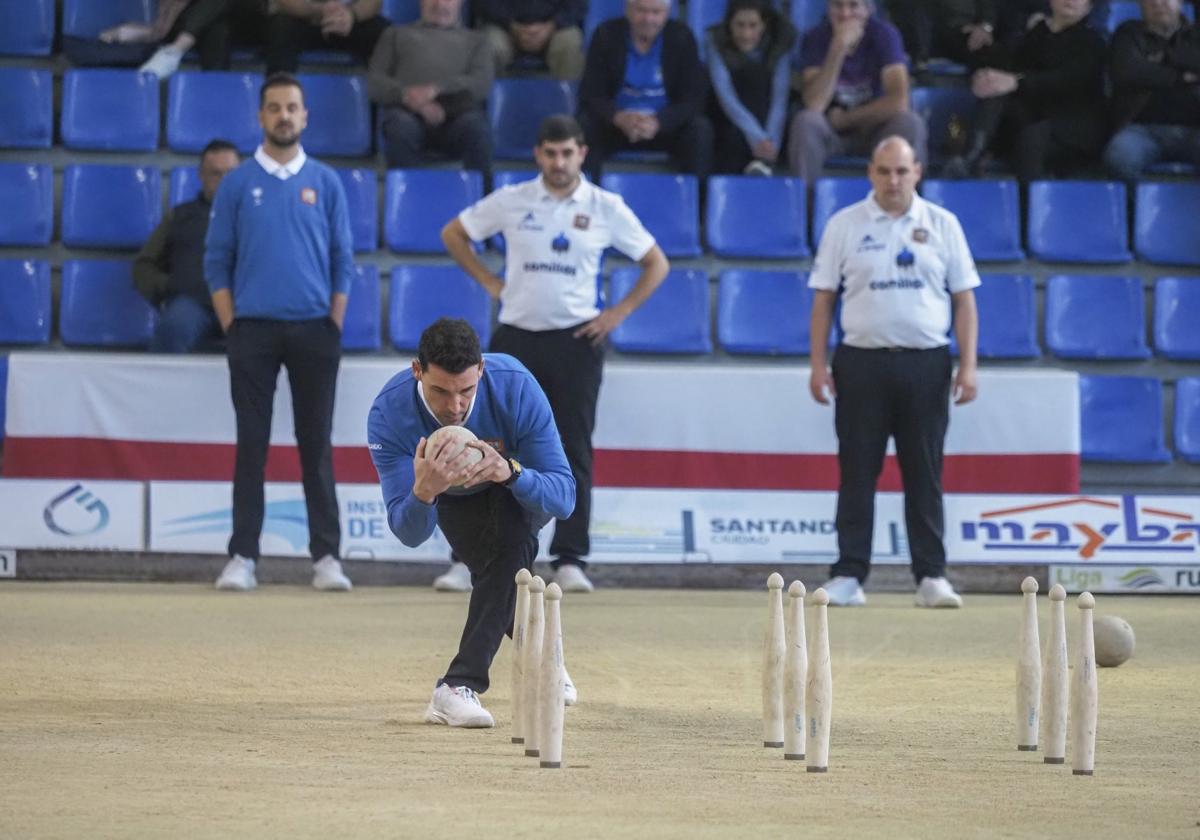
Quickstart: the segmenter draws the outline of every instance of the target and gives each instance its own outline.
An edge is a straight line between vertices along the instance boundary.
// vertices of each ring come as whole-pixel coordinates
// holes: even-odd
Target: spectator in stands
[[[1181,12],[1181,0],[1141,0],[1142,20],[1127,21],[1116,30],[1110,48],[1110,73],[1113,85],[1113,118],[1117,131],[1108,144],[1104,161],[1111,173],[1125,180],[1134,181],[1150,166],[1161,161],[1181,161],[1200,166],[1200,29],[1188,22]]]
[[[1050,11],[1048,0],[996,0],[996,43],[1007,49],[1011,49],[1022,36],[1042,20],[1049,17]]]
[[[900,32],[915,71],[922,72],[931,57],[941,57],[975,68],[996,63],[991,56],[996,47],[998,14],[995,0],[889,0],[887,4],[890,18]]]
[[[352,587],[339,562],[340,525],[333,470],[331,436],[335,388],[341,352],[341,332],[354,270],[353,243],[347,201],[340,177],[329,167],[307,157],[299,141],[308,121],[301,86],[293,76],[278,74],[267,78],[261,90],[259,119],[264,137],[253,158],[228,175],[216,194],[205,245],[204,269],[219,323],[225,332],[232,399],[237,421],[237,448],[234,474],[230,557],[216,583],[218,589],[244,591],[256,588],[256,564],[264,515],[264,479],[276,382],[281,365],[287,369],[292,396],[294,429],[300,456],[314,573],[312,585],[319,590],[348,590]]]
[[[63,50],[69,60],[76,65],[139,66],[140,71],[154,74],[164,80],[178,69],[185,53],[196,47],[203,70],[227,69],[229,65],[228,34],[225,21],[230,0],[161,0],[154,20],[149,24],[138,21],[125,22],[102,31],[95,41],[72,36],[63,36]]]
[[[421,0],[421,18],[415,24],[391,27],[385,32],[369,65],[368,96],[379,106],[386,161],[389,168],[411,168],[426,164],[437,152],[462,160],[464,168],[490,174],[492,155],[492,137],[484,106],[494,78],[494,62],[490,44],[483,33],[465,28],[461,22],[461,0]]]
[[[827,158],[843,154],[866,155],[884,137],[896,135],[906,138],[921,162],[926,158],[927,129],[923,120],[909,109],[909,76],[899,31],[874,14],[874,0],[829,0],[827,18],[804,35],[799,46],[797,66],[803,107],[791,120],[788,155],[791,171],[811,184],[820,174]]]
[[[712,169],[713,129],[705,113],[707,82],[694,37],[687,25],[669,18],[671,0],[626,0],[626,16],[605,21],[593,33],[579,90],[579,114],[589,149],[585,166],[589,178],[597,183],[605,160],[614,153],[626,149],[667,151],[681,170],[704,179]]]
[[[796,41],[795,28],[766,0],[732,0],[727,7],[723,22],[710,28],[707,33],[708,67],[716,100],[714,111],[715,167],[717,172],[771,175],[782,150],[789,95],[790,69],[789,55]]]
[[[204,276],[204,245],[212,203],[218,186],[224,176],[240,164],[236,146],[224,140],[212,140],[201,153],[199,168],[201,191],[198,197],[169,210],[133,262],[133,278],[136,288],[160,313],[150,348],[151,352],[172,353],[187,353],[220,336],[221,332]]]
[[[369,60],[379,39],[389,25],[389,21],[380,15],[383,0],[269,0],[265,57],[267,75],[279,72],[295,73],[300,53],[305,50],[324,49],[349,52],[364,63]]]
[[[1088,24],[1091,0],[1051,0],[1051,16],[1038,21],[1017,43],[1010,56],[997,67],[981,68],[972,76],[972,90],[979,99],[973,135],[966,155],[949,160],[944,171],[948,177],[962,177],[980,172],[992,148],[1009,151],[1012,165],[1023,182],[1048,176],[1069,174],[1097,159],[1105,139],[1104,67],[1106,47],[1103,37]]]
[[[583,47],[582,24],[587,0],[479,0],[475,10],[475,23],[482,28],[492,46],[497,75],[525,70],[541,70],[547,68],[555,79],[578,82],[583,70]]]

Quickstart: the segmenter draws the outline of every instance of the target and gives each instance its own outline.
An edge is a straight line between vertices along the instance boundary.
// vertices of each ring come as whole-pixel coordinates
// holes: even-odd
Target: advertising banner
[[[140,482],[59,479],[51,480],[3,479],[0,483],[0,546],[18,549],[69,549],[139,551],[144,550],[144,485]]]

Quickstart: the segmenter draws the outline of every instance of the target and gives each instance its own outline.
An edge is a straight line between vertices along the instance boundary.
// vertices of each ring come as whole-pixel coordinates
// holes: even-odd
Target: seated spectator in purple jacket
[[[229,69],[229,35],[226,19],[231,0],[160,0],[153,22],[129,21],[103,30],[96,39],[64,36],[63,49],[69,61],[77,65],[138,66],[141,72],[153,73],[164,80],[178,69],[185,53],[195,47],[203,70]]]
[[[898,30],[874,15],[874,0],[829,0],[827,18],[802,36],[797,63],[803,108],[792,117],[787,153],[792,173],[811,184],[820,174],[827,158],[838,155],[868,155],[882,138],[894,135],[902,137],[912,146],[918,161],[926,161],[927,131],[924,121],[909,109],[909,77],[904,50]]]
[[[1019,41],[1000,67],[981,68],[972,76],[972,91],[980,100],[975,117],[974,132],[966,155],[948,161],[944,173],[950,178],[979,173],[991,152],[1006,154],[1021,181],[1067,175],[1096,162],[1104,143],[1107,117],[1104,93],[1104,67],[1106,47],[1103,37],[1088,24],[1091,0],[1051,0],[1051,16],[1038,21]]]
[[[707,31],[708,67],[716,102],[713,112],[715,140],[715,169],[718,173],[771,175],[782,151],[789,96],[790,70],[789,56],[796,42],[796,29],[766,0],[730,0],[724,20]]]
[[[703,178],[711,172],[713,148],[712,126],[705,113],[708,79],[700,61],[696,41],[687,25],[669,18],[671,0],[626,0],[625,16],[604,21],[593,33],[579,90],[579,118],[585,132],[589,149],[585,165],[588,177],[598,184],[602,165],[609,155],[626,149],[667,151],[681,171]]]
[[[1181,0],[1141,0],[1142,20],[1127,21],[1116,30],[1110,48],[1110,75],[1113,87],[1113,114],[1116,131],[1105,150],[1105,162],[1110,172],[1124,180],[1135,181],[1151,165],[1164,161],[1186,162],[1200,167],[1200,29],[1188,22],[1181,12]]]
[[[199,168],[201,191],[195,199],[178,205],[168,212],[134,259],[132,271],[135,288],[159,311],[159,318],[149,348],[152,353],[187,353],[217,342],[222,333],[213,306],[203,269],[204,246],[213,199],[223,177],[239,165],[239,155],[233,144],[223,140],[212,140],[201,153]]]
[[[565,81],[578,81],[583,71],[583,40],[581,28],[587,0],[479,0],[474,8],[474,20],[491,42],[498,77],[509,72],[548,69],[553,78]]]
[[[318,49],[346,51],[365,63],[369,60],[379,38],[389,25],[389,21],[380,16],[382,0],[269,0],[265,52],[267,76],[280,72],[295,73],[301,51]],[[257,0],[232,0],[232,2],[253,2]]]

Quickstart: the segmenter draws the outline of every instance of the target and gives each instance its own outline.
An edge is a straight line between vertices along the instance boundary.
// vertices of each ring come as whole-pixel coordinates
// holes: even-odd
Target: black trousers
[[[320,27],[300,18],[283,13],[276,13],[268,17],[266,28],[266,44],[265,55],[267,75],[278,72],[296,73],[300,53],[306,50],[326,49],[347,51],[364,63],[368,61],[380,36],[391,24],[386,18],[379,16],[356,22],[346,36],[323,36]]]
[[[416,168],[427,165],[441,155],[461,160],[464,169],[479,171],[490,178],[493,152],[491,128],[485,111],[481,108],[470,109],[456,115],[437,126],[430,126],[418,115],[401,106],[380,108],[380,122],[387,168]]]
[[[556,557],[555,568],[563,561],[586,565],[581,559],[590,553],[590,525],[593,470],[593,434],[598,396],[603,374],[604,346],[593,344],[589,339],[573,337],[576,327],[558,330],[530,331],[503,324],[496,329],[488,350],[513,355],[528,368],[547,395],[570,468],[576,483],[576,505],[569,519],[556,521],[554,536],[550,545],[550,553]]]
[[[531,569],[538,550],[537,533],[549,520],[523,507],[506,487],[492,485],[479,493],[463,496],[441,495],[437,502],[438,523],[458,559],[469,567],[473,584],[466,621],[457,653],[439,684],[468,687],[482,694],[489,688],[489,669],[504,636],[510,635],[514,618],[516,591],[515,575],[522,568]]]
[[[948,424],[952,361],[947,347],[925,350],[869,350],[840,345],[834,353],[832,371],[836,393],[835,412],[840,478],[836,517],[840,558],[831,570],[832,576],[851,576],[865,582],[870,566],[876,486],[884,461],[888,439],[893,437],[903,482],[905,518],[913,574],[918,583],[922,578],[943,576],[946,564],[943,540],[944,516],[941,482],[944,440]]]
[[[233,495],[233,529],[228,552],[257,560],[264,515],[264,474],[268,453],[274,396],[280,365],[286,366],[292,394],[294,427],[300,456],[310,538],[309,550],[313,559],[339,555],[340,527],[332,459],[331,431],[337,376],[341,352],[341,335],[335,323],[328,317],[302,321],[237,318],[226,337],[232,399],[237,421],[237,443]]]
[[[712,170],[714,138],[712,124],[706,115],[698,114],[673,131],[661,133],[651,140],[631,143],[622,131],[610,123],[600,123],[585,116],[580,117],[589,149],[584,169],[590,180],[598,184],[605,160],[614,153],[627,150],[642,151],[666,151],[681,172],[697,176],[702,184]]]

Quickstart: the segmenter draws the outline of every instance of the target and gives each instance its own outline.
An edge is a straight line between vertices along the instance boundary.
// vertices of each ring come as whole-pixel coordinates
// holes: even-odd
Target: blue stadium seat
[[[199,196],[201,189],[201,183],[197,166],[181,166],[171,169],[168,192],[169,198],[169,204],[172,208],[186,202],[194,200]]]
[[[49,244],[54,226],[54,183],[52,168],[46,164],[0,163],[0,194],[3,198],[4,212],[0,213],[0,246],[39,246]]]
[[[555,114],[575,114],[575,94],[571,83],[549,79],[523,78],[497,79],[491,89],[487,105],[493,140],[493,155],[498,160],[529,160],[535,145],[538,127],[545,117]]]
[[[706,237],[710,250],[722,257],[777,258],[801,258],[810,254],[806,238],[807,225],[804,181],[794,178],[771,178],[732,176],[712,176],[708,182],[708,196],[706,212]]]
[[[415,350],[423,330],[440,317],[452,317],[466,319],[478,333],[482,345],[486,347],[490,338],[492,315],[492,301],[486,291],[470,277],[455,266],[399,265],[392,269],[390,288],[389,313],[389,338],[394,348],[404,351]]]
[[[31,344],[45,344],[49,342],[52,316],[51,305],[50,270],[48,262],[39,260],[2,259],[0,263],[0,345]]]
[[[1045,329],[1047,349],[1061,358],[1114,360],[1121,359],[1145,359],[1151,356],[1146,342],[1144,293],[1140,279],[1135,277],[1080,275],[1055,275],[1047,280],[1045,292]]]
[[[172,151],[198,153],[213,139],[223,139],[232,143],[244,154],[252,153],[261,141],[262,132],[257,119],[259,92],[263,79],[260,74],[211,71],[183,71],[172,75],[168,82],[167,127],[167,145]]]
[[[947,155],[946,143],[951,122],[956,117],[964,133],[962,141],[964,145],[969,144],[978,100],[972,94],[969,87],[961,86],[913,87],[910,97],[910,108],[924,119],[928,128],[929,150],[934,160],[940,160]]]
[[[63,262],[59,329],[63,344],[73,346],[146,347],[151,339],[156,321],[156,312],[134,288],[130,260],[67,260]]]
[[[1140,182],[1136,189],[1135,230],[1135,250],[1140,260],[1163,264],[1200,266],[1200,183],[1193,182]]]
[[[8,371],[8,359],[7,355],[0,355],[0,446],[2,446],[5,433],[6,411],[6,402]]]
[[[818,25],[826,17],[827,5],[827,0],[793,0],[790,4],[790,14],[792,23],[801,35],[806,31]]]
[[[1032,254],[1041,261],[1098,264],[1128,263],[1132,258],[1128,245],[1126,189],[1123,183],[1095,181],[1035,181],[1030,183],[1028,193],[1027,243]]]
[[[95,0],[64,0],[62,31],[64,35],[85,38],[96,38],[102,30],[127,21],[151,22],[154,17],[156,3],[152,0],[104,0],[100,3]]]
[[[151,74],[143,74],[131,69],[77,69],[66,71],[63,77],[63,99],[61,119],[61,135],[66,148],[112,151],[154,151],[158,148],[159,128],[159,79]]]
[[[964,230],[972,255],[977,261],[990,262],[1022,261],[1025,255],[1020,245],[1020,197],[1017,183],[1012,180],[929,180],[923,182],[922,195],[928,200],[948,209],[957,216]]]
[[[51,71],[19,67],[0,67],[0,148],[50,148],[53,134],[53,80]],[[2,20],[4,12],[0,12],[0,27],[4,26]]]
[[[0,5],[0,55],[45,56],[50,54],[55,34],[55,0],[10,0]]]
[[[734,354],[779,355],[806,355],[809,351],[809,329],[813,292],[807,286],[807,272],[741,270],[723,270],[719,279],[717,326],[718,342],[725,351]]]
[[[482,179],[480,173],[475,171],[436,169],[398,169],[388,171],[385,184],[384,240],[389,248],[398,252],[444,254],[444,249],[440,237],[441,228],[463,209],[482,197]]]
[[[610,334],[612,347],[622,353],[705,354],[712,352],[710,321],[709,279],[703,271],[675,269],[669,272],[661,286],[636,310]],[[623,268],[613,271],[611,278],[611,300],[622,300],[640,277],[640,270],[636,268]]]
[[[348,202],[355,250],[359,252],[375,251],[378,246],[378,202],[376,172],[372,169],[337,169],[336,171],[342,181]]]
[[[603,188],[620,194],[631,209],[655,238],[668,257],[695,257],[701,254],[699,223],[699,191],[695,176],[653,173],[609,172],[603,175],[601,181]]]
[[[68,165],[63,172],[62,239],[64,244],[73,247],[118,248],[139,249],[161,219],[162,208],[161,174],[157,167],[145,167],[110,165]]]
[[[383,0],[381,13],[394,25],[401,25],[413,22],[420,18],[420,0]]]
[[[1200,463],[1200,377],[1185,377],[1176,381],[1175,388],[1174,444],[1176,452],[1189,463]]]
[[[1036,358],[1041,355],[1037,337],[1037,304],[1034,280],[1028,275],[984,274],[981,278],[981,285],[974,290],[978,312],[979,330],[977,351],[979,358],[1007,359]],[[952,331],[952,345],[957,353],[957,342]]]
[[[1140,20],[1142,16],[1139,2],[1135,0],[1110,0],[1105,11],[1103,25],[1103,31],[1110,35],[1123,23],[1129,20]]]
[[[1086,462],[1150,463],[1166,463],[1172,459],[1164,440],[1164,416],[1162,382],[1156,377],[1112,376],[1095,376],[1081,375],[1079,379],[1081,423],[1081,457]]]
[[[1162,357],[1178,360],[1200,360],[1200,325],[1197,317],[1200,312],[1200,277],[1164,277],[1157,280],[1155,287],[1154,323],[1153,329],[1155,350]]]
[[[371,151],[372,136],[370,107],[366,96],[365,77],[359,75],[303,74],[298,76],[304,88],[305,106],[309,113],[309,123],[303,134],[303,144],[306,152],[319,156],[345,156],[358,157],[368,155]]]
[[[706,31],[709,27],[722,22],[725,14],[727,0],[687,0],[686,19],[696,40],[702,61],[706,60]]]
[[[381,301],[379,268],[373,265],[356,265],[356,271],[349,294],[342,336],[342,349],[349,351],[375,351],[381,347]]]
[[[822,177],[817,180],[813,189],[812,232],[811,240],[814,244],[814,252],[819,246],[821,236],[830,217],[840,209],[866,198],[871,191],[870,182],[864,177]]]

